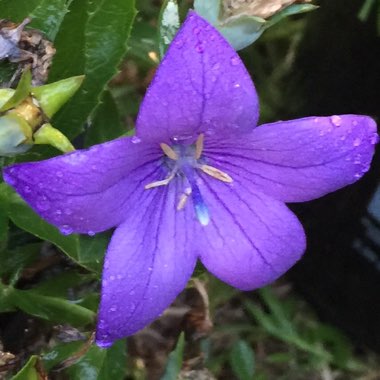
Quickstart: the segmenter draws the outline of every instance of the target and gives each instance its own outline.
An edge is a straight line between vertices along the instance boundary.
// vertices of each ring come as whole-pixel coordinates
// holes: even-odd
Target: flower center
[[[200,170],[212,177],[223,182],[230,183],[233,181],[229,175],[218,169],[203,162],[202,156],[204,144],[204,135],[201,133],[195,143],[189,145],[182,142],[175,143],[172,147],[162,142],[160,146],[166,156],[166,163],[170,170],[169,174],[165,179],[153,182],[145,185],[145,189],[149,189],[167,185],[177,176],[182,177],[185,181],[185,188],[179,199],[177,206],[177,211],[182,210],[185,206],[190,195],[193,201],[195,212],[199,221],[203,225],[207,225],[210,219],[208,209],[203,199],[195,177],[195,170]]]

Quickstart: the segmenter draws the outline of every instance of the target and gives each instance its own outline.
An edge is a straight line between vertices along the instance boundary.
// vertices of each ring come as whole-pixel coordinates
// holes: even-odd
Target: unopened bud
[[[31,148],[32,144],[32,130],[28,123],[21,117],[14,113],[10,113],[0,117],[0,156],[10,156],[24,152]]]
[[[195,10],[203,17],[216,27],[236,50],[243,49],[258,39],[264,31],[282,19],[290,15],[306,12],[318,8],[308,3],[312,0],[195,0],[194,5]]]

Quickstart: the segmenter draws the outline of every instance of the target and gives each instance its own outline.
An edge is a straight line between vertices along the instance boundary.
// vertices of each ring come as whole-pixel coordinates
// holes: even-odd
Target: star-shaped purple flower
[[[285,273],[301,256],[305,249],[305,236],[300,222],[284,203],[308,201],[355,182],[368,170],[378,138],[374,121],[367,116],[349,115],[326,117],[313,117],[264,125],[256,128],[258,117],[258,99],[250,78],[238,55],[215,29],[192,11],[169,48],[143,101],[137,121],[135,137],[127,137],[41,162],[14,165],[4,170],[4,178],[42,217],[66,233],[74,232],[91,234],[116,227],[105,258],[96,343],[104,348],[119,338],[135,333],[156,318],[186,286],[198,258],[210,272],[227,283],[242,290],[249,290],[266,285]]]

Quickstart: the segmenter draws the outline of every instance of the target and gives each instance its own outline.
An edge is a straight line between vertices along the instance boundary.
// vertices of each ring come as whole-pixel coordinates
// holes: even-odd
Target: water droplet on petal
[[[94,236],[95,234],[95,232],[91,230],[90,230],[86,233],[90,236]]]
[[[334,126],[339,127],[340,125],[341,127],[342,119],[341,117],[337,115],[333,115],[331,118],[331,122]]]
[[[355,173],[354,176],[354,178],[358,179],[361,178],[362,174],[361,176],[361,173]]]
[[[141,139],[139,137],[135,136],[133,136],[131,140],[133,144],[137,144],[141,142]]]
[[[358,147],[361,143],[361,139],[360,138],[356,138],[353,142],[353,146]]]
[[[112,344],[114,343],[110,342],[97,341],[96,343],[100,348],[105,349],[106,349],[112,346]],[[107,334],[106,337],[108,337]]]
[[[37,203],[37,207],[39,211],[46,211],[50,209],[50,204],[46,197],[44,195]]]
[[[376,134],[375,134],[371,137],[370,141],[371,145],[372,143],[373,145],[378,143],[379,141],[379,136]]]
[[[129,295],[132,296],[135,294],[135,290],[134,292],[133,290],[129,292]]]
[[[26,193],[30,193],[31,192],[31,188],[29,186],[25,186],[24,188],[24,192]]]
[[[68,209],[65,209],[64,211],[65,215],[71,215],[72,214],[72,210]]]
[[[196,51],[201,54],[205,53],[204,52],[204,47],[202,43],[198,43],[195,48],[196,48]]]
[[[198,27],[194,27],[193,30],[193,34],[198,35],[200,33],[201,29]]]
[[[61,171],[57,171],[56,174],[57,177],[62,178],[63,177],[63,173]]]
[[[212,66],[212,70],[214,71],[218,71],[220,68],[220,63],[216,63]]]
[[[116,306],[112,306],[110,309],[111,312],[116,312],[117,311],[117,307]]]
[[[153,271],[153,267],[148,267],[148,271]]]
[[[240,86],[240,83],[236,83],[232,86],[235,88],[240,88],[241,84]]]
[[[68,225],[63,225],[63,226],[59,228],[60,232],[64,235],[69,235],[73,233],[73,229]]]
[[[230,62],[232,66],[235,66],[239,65],[240,61],[239,57],[235,56],[231,58],[230,61]]]

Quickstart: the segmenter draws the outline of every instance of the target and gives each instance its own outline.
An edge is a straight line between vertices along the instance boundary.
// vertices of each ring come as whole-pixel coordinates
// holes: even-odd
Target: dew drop
[[[56,175],[58,178],[62,178],[63,177],[63,173],[61,171],[57,171],[56,174]]]
[[[24,188],[24,192],[26,193],[30,193],[31,192],[31,188],[29,186],[25,186]]]
[[[232,86],[235,88],[240,88],[241,87],[240,83],[236,83]]]
[[[137,144],[141,142],[141,139],[139,137],[135,136],[133,136],[131,140],[133,144]]]
[[[148,271],[153,271],[153,267],[148,267]]]
[[[133,290],[129,292],[129,295],[132,296],[135,294],[135,290],[134,292]]]
[[[114,281],[115,280],[115,276],[113,275],[112,275],[109,277],[110,281]]]
[[[236,66],[240,63],[240,59],[236,56],[235,56],[231,58],[230,61],[230,62],[232,66]]]
[[[358,179],[361,178],[362,174],[361,176],[361,173],[355,173],[354,176],[354,178]]]
[[[90,230],[86,233],[90,236],[94,236],[95,234],[95,232],[91,230]]]
[[[175,40],[174,45],[179,49],[181,49],[182,48],[184,44],[184,40],[182,39],[176,39],[176,42]]]
[[[202,43],[198,43],[195,48],[198,53],[203,54],[204,52],[204,47]]]
[[[68,225],[63,225],[63,226],[59,228],[60,232],[64,235],[69,235],[73,233],[73,229]]]
[[[361,139],[360,138],[356,138],[353,142],[353,146],[356,147],[358,147],[361,143]]]
[[[48,202],[46,197],[42,197],[37,203],[37,207],[39,211],[46,211],[50,209],[50,203]]]
[[[220,63],[216,63],[212,66],[212,70],[214,71],[218,71],[220,68]]]
[[[55,212],[56,215],[58,216],[62,215],[62,211],[59,209],[58,208]]]
[[[335,126],[337,127],[341,126],[342,120],[341,116],[335,115],[331,117],[331,123]]]
[[[375,134],[371,137],[370,141],[371,145],[372,143],[373,145],[378,143],[379,141],[379,136],[376,134]]]
[[[198,27],[194,27],[193,29],[193,33],[194,35],[198,35],[201,31],[202,30]]]
[[[64,212],[65,215],[71,215],[72,214],[72,210],[70,209],[65,209]]]
[[[110,312],[116,312],[117,311],[117,307],[116,306],[112,306],[110,309]]]
[[[113,343],[111,342],[97,341],[96,343],[100,348],[105,349],[106,349],[112,346]],[[104,338],[108,337],[108,335],[105,335]]]

